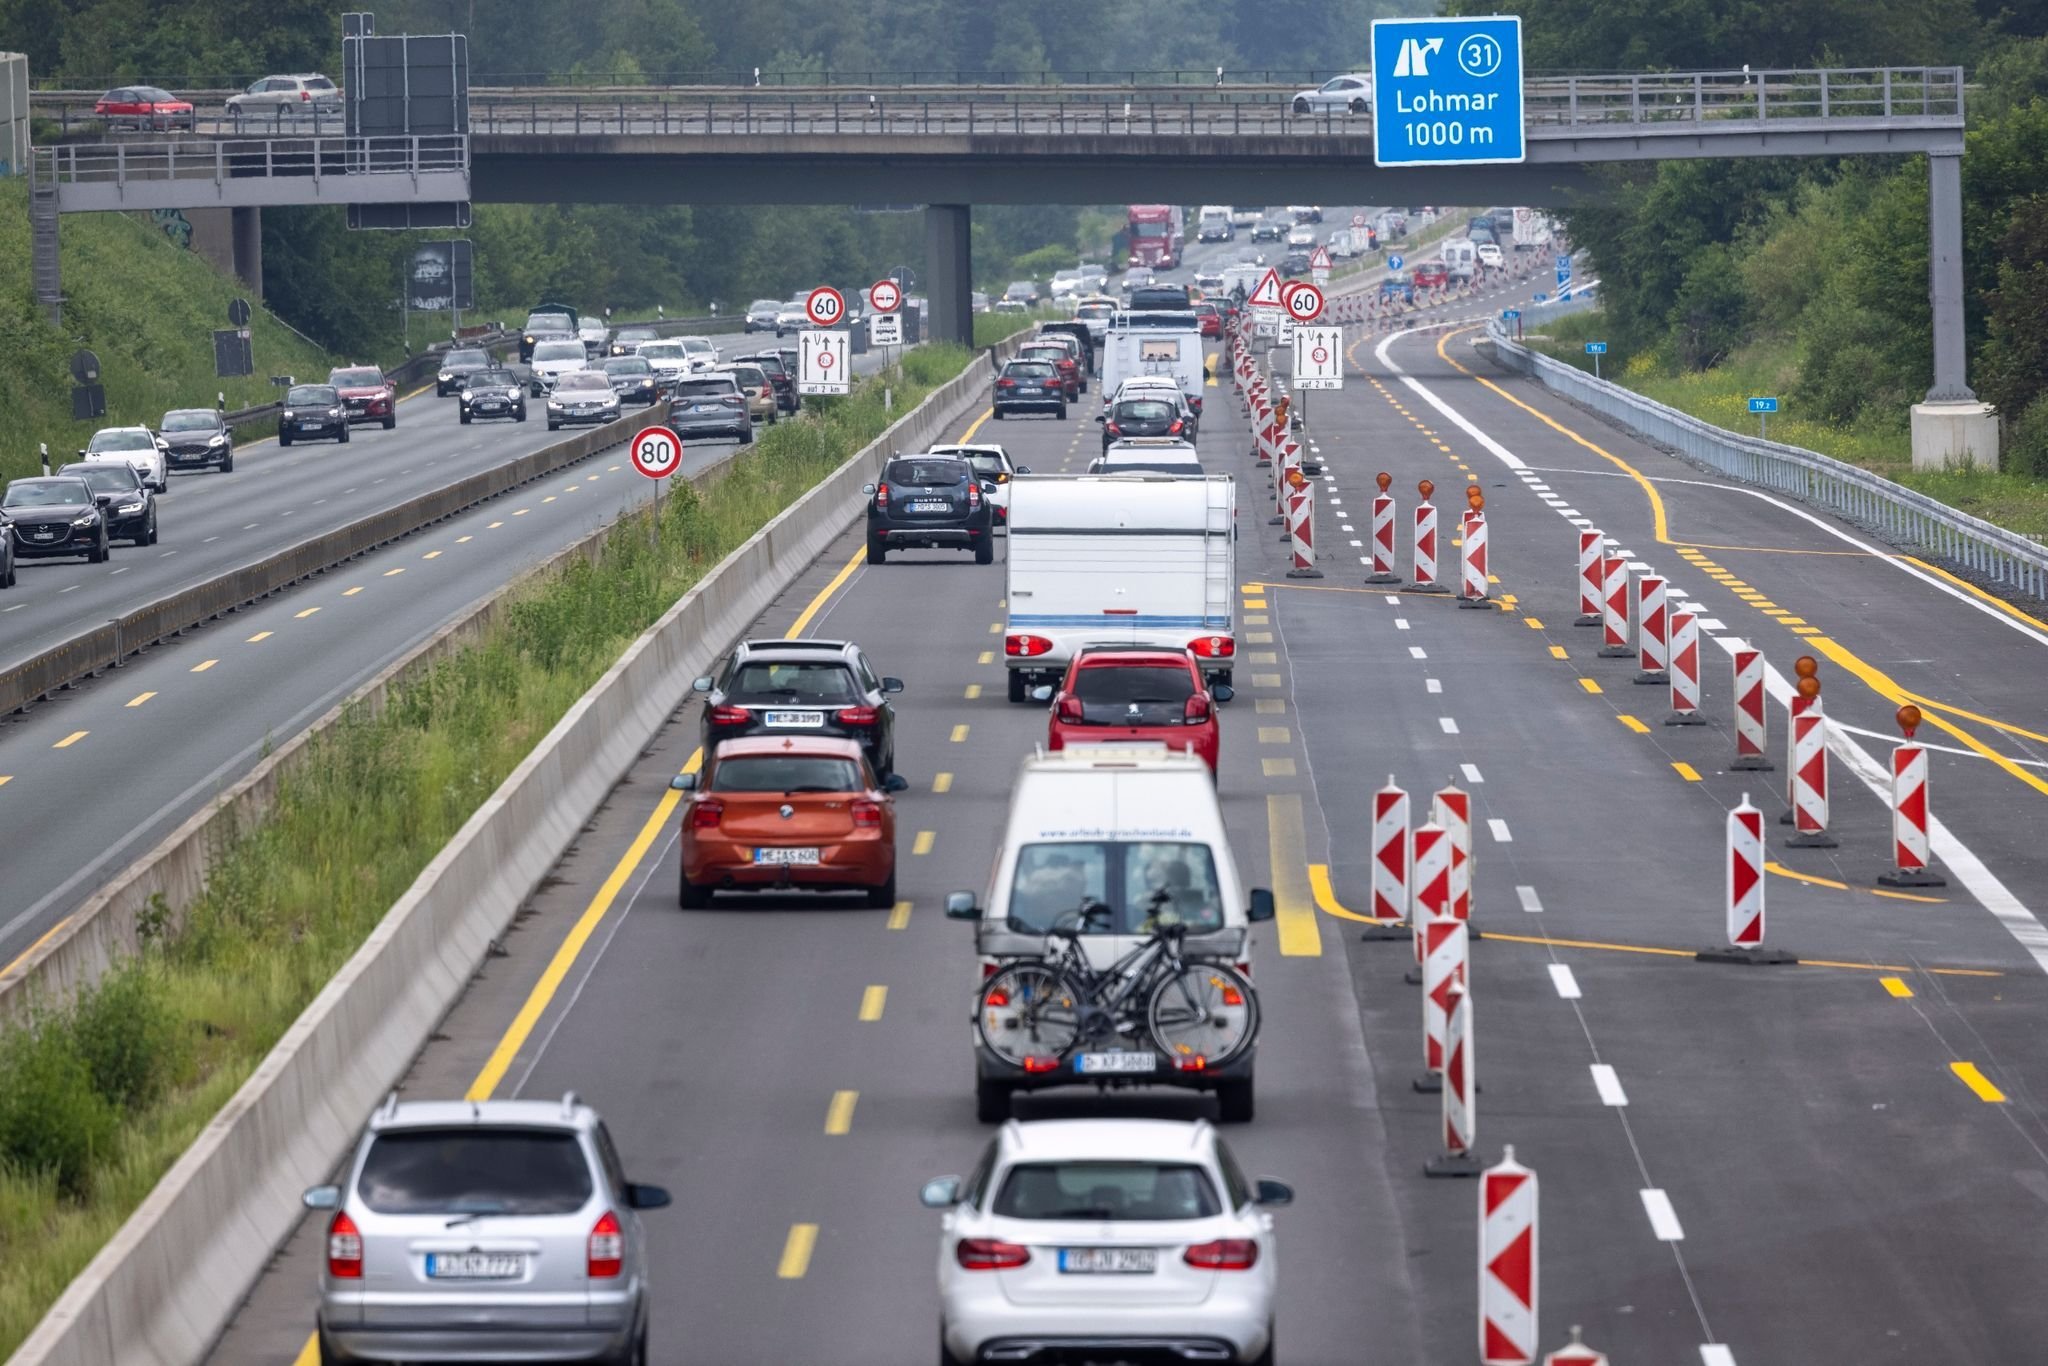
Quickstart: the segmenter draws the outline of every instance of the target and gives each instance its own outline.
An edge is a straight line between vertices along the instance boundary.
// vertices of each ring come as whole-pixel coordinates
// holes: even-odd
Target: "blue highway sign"
[[[1779,399],[1775,397],[1754,397],[1748,397],[1748,410],[1753,413],[1770,413],[1779,411]]]
[[[1388,257],[1387,263],[1388,269],[1397,271],[1403,268],[1405,258],[1398,254],[1393,254]]]
[[[1609,345],[1604,341],[1590,341],[1585,344],[1585,353],[1597,355],[1606,353]]]
[[[1516,15],[1475,18],[1376,19],[1372,26],[1375,162],[1383,167],[1518,162],[1525,160],[1521,27]]]
[[[1522,316],[1520,310],[1516,309],[1507,309],[1502,311],[1502,316],[1504,320],[1514,320],[1518,319]]]

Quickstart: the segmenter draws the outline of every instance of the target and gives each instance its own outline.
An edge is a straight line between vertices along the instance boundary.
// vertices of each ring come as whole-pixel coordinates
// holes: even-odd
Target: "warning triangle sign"
[[[1326,246],[1318,245],[1311,254],[1310,261],[1311,270],[1331,270],[1332,261]]]
[[[1277,270],[1269,267],[1248,298],[1248,303],[1255,306],[1281,307],[1283,301]]]

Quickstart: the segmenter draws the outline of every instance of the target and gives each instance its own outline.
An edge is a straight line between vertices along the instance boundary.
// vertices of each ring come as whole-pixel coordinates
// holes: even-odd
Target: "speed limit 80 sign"
[[[656,480],[664,479],[676,473],[682,459],[682,442],[675,432],[664,426],[651,426],[642,430],[634,437],[630,452],[630,459],[635,469],[644,476]]]

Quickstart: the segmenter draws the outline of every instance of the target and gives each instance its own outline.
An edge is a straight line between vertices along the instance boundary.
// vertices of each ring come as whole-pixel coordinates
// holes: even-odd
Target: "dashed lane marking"
[[[953,726],[950,735],[950,741],[954,743],[962,743],[967,739],[970,729],[968,723],[959,723]]]
[[[1556,993],[1561,999],[1572,1000],[1580,999],[1583,994],[1570,967],[1560,963],[1554,963],[1547,966]]]
[[[248,638],[244,643],[258,643],[271,637],[274,633],[270,631],[266,630],[257,633]]]
[[[52,748],[57,749],[69,748],[87,736],[90,732],[86,730],[79,730],[54,743]]]
[[[1267,796],[1267,814],[1269,833],[1269,865],[1275,899],[1277,937],[1281,956],[1320,956],[1323,952],[1314,896],[1305,874],[1306,856],[1302,797],[1299,793],[1273,794]]]
[[[868,985],[864,990],[857,1018],[862,1022],[873,1022],[881,1019],[885,1009],[888,992],[887,985]]]
[[[914,839],[912,851],[914,856],[922,856],[929,855],[935,843],[935,832],[928,830],[922,830],[917,833]]]
[[[796,1223],[791,1226],[777,1269],[778,1278],[786,1280],[801,1279],[807,1272],[817,1239],[818,1225],[811,1223]]]
[[[136,708],[140,707],[159,694],[154,691],[145,691],[125,704],[126,708]]]
[[[1686,782],[1702,782],[1701,775],[1690,764],[1680,761],[1673,761],[1671,766]]]
[[[1515,889],[1522,909],[1525,913],[1540,913],[1543,909],[1539,895],[1533,886],[1525,885],[1517,885]]]
[[[1628,1104],[1627,1096],[1614,1067],[1609,1064],[1589,1064],[1596,1089],[1603,1104],[1612,1107],[1622,1107]]]
[[[842,1136],[849,1133],[859,1092],[851,1090],[837,1090],[829,1103],[824,1129],[827,1136]]]
[[[898,900],[893,907],[887,922],[887,928],[891,930],[901,930],[908,927],[912,911],[913,902],[905,900]]]
[[[1487,824],[1491,835],[1495,842],[1500,843],[1512,842],[1512,835],[1506,820],[1499,818],[1489,818]]]
[[[294,614],[295,619],[303,620],[317,613],[321,610],[319,607],[315,606],[300,611]]]
[[[950,790],[953,780],[953,775],[949,772],[938,772],[934,777],[932,788],[934,793],[943,795]]]
[[[189,672],[196,673],[205,672],[213,667],[219,662],[218,659],[207,659],[194,666]]]
[[[1600,694],[1603,690],[1597,681],[1588,677],[1581,676],[1577,681],[1582,688],[1589,694]]]
[[[1949,1064],[1951,1072],[1984,1103],[2001,1104],[2007,1101],[2005,1093],[1984,1076],[1974,1063],[1963,1061],[1954,1061]]]
[[[1672,1242],[1683,1241],[1684,1235],[1682,1227],[1666,1191],[1652,1187],[1639,1192],[1646,1213],[1656,1238],[1661,1241]]]
[[[1890,996],[1901,999],[1911,999],[1914,995],[1913,989],[1902,979],[1894,976],[1887,976],[1880,979],[1880,983]]]

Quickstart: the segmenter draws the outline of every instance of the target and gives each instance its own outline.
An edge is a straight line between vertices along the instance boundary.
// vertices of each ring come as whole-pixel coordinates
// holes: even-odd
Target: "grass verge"
[[[63,327],[51,327],[33,301],[26,178],[0,179],[0,482],[38,473],[37,442],[48,442],[54,460],[77,450],[101,425],[157,424],[170,407],[213,406],[216,394],[225,392],[230,409],[269,402],[278,395],[267,379],[272,374],[324,377],[334,361],[259,307],[251,319],[256,375],[226,380],[215,378],[211,331],[228,327],[227,306],[243,289],[194,252],[181,248],[142,216],[116,213],[66,215],[60,233],[65,302]],[[72,421],[69,358],[79,348],[94,350],[100,362],[107,409],[104,419]]]
[[[1733,432],[1752,435],[1758,432],[1757,418],[1746,409],[1750,396],[1780,396],[1782,410],[1770,417],[1767,434],[1772,440],[1810,450],[1875,473],[1981,519],[2023,535],[2048,536],[2048,483],[2021,473],[1979,470],[1917,471],[1911,467],[1910,436],[1905,413],[1895,422],[1834,423],[1802,418],[1788,397],[1799,374],[1795,353],[1789,342],[1764,341],[1736,350],[1724,363],[1704,372],[1673,373],[1653,357],[1604,356],[1601,374],[1653,400]],[[1590,373],[1593,367],[1583,343],[1605,336],[1604,316],[1589,310],[1545,322],[1542,337],[1528,340],[1531,348]]]
[[[0,1360],[8,1356],[450,837],[626,647],[723,557],[971,359],[965,347],[930,345],[907,352],[899,368],[864,381],[846,398],[815,401],[809,419],[766,429],[741,460],[746,473],[703,490],[681,485],[664,501],[658,550],[637,521],[616,527],[595,563],[578,558],[518,588],[495,626],[477,641],[395,688],[379,715],[352,712],[317,739],[280,786],[273,810],[224,849],[200,898],[177,920],[146,927],[144,951],[71,1004],[0,1032]],[[883,408],[884,378],[895,390],[895,411]]]

